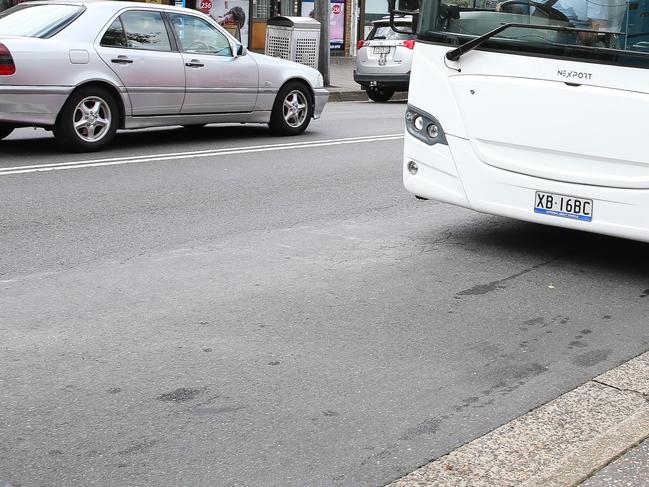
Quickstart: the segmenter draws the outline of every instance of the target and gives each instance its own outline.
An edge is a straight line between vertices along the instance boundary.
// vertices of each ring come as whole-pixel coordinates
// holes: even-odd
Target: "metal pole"
[[[325,86],[329,86],[330,84],[329,68],[330,56],[329,29],[329,25],[330,5],[329,0],[315,0],[315,19],[319,21],[321,25],[318,68],[323,77]]]

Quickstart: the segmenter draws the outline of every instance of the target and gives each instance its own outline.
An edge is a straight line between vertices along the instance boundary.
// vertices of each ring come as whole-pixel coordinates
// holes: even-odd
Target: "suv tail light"
[[[413,39],[407,39],[409,40],[404,40],[402,43],[403,46],[409,49],[414,49],[415,44],[415,40]]]
[[[360,49],[365,46],[365,45],[367,41],[360,39],[362,40],[358,40],[357,45],[357,49]]]
[[[0,75],[13,75],[16,71],[15,64],[10,52],[4,44],[0,43]]]

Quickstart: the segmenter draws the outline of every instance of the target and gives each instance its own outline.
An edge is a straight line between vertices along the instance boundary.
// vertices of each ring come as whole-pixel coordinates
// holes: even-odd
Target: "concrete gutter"
[[[593,379],[585,384],[430,463],[392,483],[388,487],[457,487],[462,486],[481,487],[506,486],[537,487],[574,487],[649,437],[649,352]]]

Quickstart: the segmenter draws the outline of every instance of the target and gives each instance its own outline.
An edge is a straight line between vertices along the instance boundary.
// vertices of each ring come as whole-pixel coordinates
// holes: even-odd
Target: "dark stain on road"
[[[121,392],[121,388],[117,387],[111,387],[113,388],[109,388],[107,391],[108,394],[117,394]]]
[[[441,423],[441,419],[437,418],[430,418],[423,421],[416,426],[412,428],[410,428],[400,436],[400,440],[406,441],[415,439],[417,437],[423,435],[431,435],[437,432],[439,427]]]
[[[339,415],[339,413],[335,411],[329,410],[325,410],[327,411],[323,411],[322,414],[327,417],[334,417]]]
[[[486,284],[481,285],[477,285],[469,289],[462,291],[458,293],[459,296],[474,295],[483,295],[498,289],[505,289],[505,286],[499,284],[503,281],[493,281],[493,282]]]
[[[588,346],[587,344],[582,341],[578,340],[574,340],[569,343],[569,348],[584,348]]]
[[[268,365],[275,366],[279,365],[282,362],[278,361],[272,361],[268,363]]]
[[[516,273],[502,279],[485,284],[477,285],[473,287],[457,293],[456,297],[460,296],[475,295],[483,295],[498,289],[506,289],[504,283],[517,278],[532,271],[549,264],[562,257],[556,257],[547,261],[540,263]]]
[[[601,350],[595,350],[583,353],[575,357],[572,362],[575,365],[582,367],[592,367],[604,361],[609,357],[612,352],[612,349],[605,349]]]
[[[204,391],[204,389],[179,388],[174,391],[162,394],[156,398],[159,400],[166,402],[184,402],[189,401],[193,399]]]
[[[534,363],[524,363],[520,364],[504,365],[491,371],[485,379],[486,380],[496,381],[494,385],[488,389],[482,391],[483,396],[488,397],[495,393],[505,395],[514,391],[527,383],[529,379],[540,375],[547,372],[548,368],[540,363],[532,362]]]
[[[142,442],[133,444],[133,445],[125,449],[117,452],[118,454],[123,455],[135,454],[143,452],[151,448],[157,444],[159,440],[150,440]]]
[[[546,326],[545,321],[543,317],[537,317],[525,321],[520,324],[519,327],[522,331],[528,331],[529,328],[537,326],[537,325]]]
[[[649,296],[649,289],[645,289],[641,294],[640,296],[641,298],[645,298],[645,297]]]

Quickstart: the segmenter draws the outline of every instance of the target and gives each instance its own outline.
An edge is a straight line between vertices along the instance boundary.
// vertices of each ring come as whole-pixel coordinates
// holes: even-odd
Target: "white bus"
[[[420,198],[439,200],[482,212],[529,221],[645,241],[649,239],[649,0],[550,0],[544,3],[525,0],[421,0],[419,11],[395,10],[392,3],[391,15],[414,14],[417,38],[411,73],[407,113],[403,173],[405,188]]]

